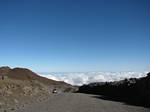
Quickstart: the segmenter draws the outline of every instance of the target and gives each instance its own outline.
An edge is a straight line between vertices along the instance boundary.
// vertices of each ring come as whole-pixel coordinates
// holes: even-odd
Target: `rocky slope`
[[[58,93],[65,92],[73,92],[76,88],[66,83],[62,82],[60,82],[48,79],[40,76],[28,69],[22,68],[16,68],[12,69],[8,67],[1,67],[0,70],[0,112],[3,111],[11,111],[29,104],[33,102],[39,102],[42,100],[47,99],[52,93],[53,95],[54,88]]]
[[[114,100],[117,100],[126,102],[138,105],[141,105],[150,107],[150,73],[148,73],[146,77],[140,78],[139,79],[135,78],[127,79],[119,81],[111,82],[101,82],[93,83],[86,85],[84,85],[80,87],[78,92],[84,93],[95,94],[102,95],[108,98],[108,97]]]

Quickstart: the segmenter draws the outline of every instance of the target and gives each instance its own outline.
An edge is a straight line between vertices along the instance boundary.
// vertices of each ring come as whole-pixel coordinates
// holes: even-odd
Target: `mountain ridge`
[[[58,93],[69,92],[73,92],[77,89],[71,85],[61,81],[56,81],[42,77],[28,69],[24,68],[19,68],[19,67],[11,69],[10,67],[0,67],[0,111],[5,109],[8,110],[8,108],[16,109],[22,107],[23,107],[27,104],[31,104],[31,102],[39,102],[42,100],[44,100],[51,96],[51,94],[54,94],[54,90]]]

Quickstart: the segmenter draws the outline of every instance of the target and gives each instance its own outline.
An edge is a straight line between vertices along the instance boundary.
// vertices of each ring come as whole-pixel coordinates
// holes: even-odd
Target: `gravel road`
[[[65,93],[63,94],[57,94],[53,95],[46,100],[47,101],[42,101],[39,103],[35,103],[21,110],[21,109],[15,112],[150,112],[150,109],[142,107],[128,105],[123,103],[112,101],[104,100],[94,97],[97,95],[90,95],[78,93]]]

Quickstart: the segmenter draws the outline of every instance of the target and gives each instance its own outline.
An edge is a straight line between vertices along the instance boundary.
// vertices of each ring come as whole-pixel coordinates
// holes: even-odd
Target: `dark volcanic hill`
[[[31,102],[43,100],[50,96],[53,92],[55,89],[58,93],[65,92],[73,92],[76,88],[64,82],[51,80],[44,77],[42,77],[28,69],[24,68],[16,68],[12,69],[8,67],[1,67],[0,70],[0,110],[6,108],[11,107],[15,108],[14,106],[20,105],[21,104],[23,105],[28,103]]]
[[[9,74],[8,73],[11,69],[11,68],[6,66],[4,67],[0,67],[0,76],[3,75]]]
[[[93,94],[103,95],[103,97],[113,99],[130,103],[138,105],[141,105],[150,107],[150,73],[148,73],[146,77],[138,78],[132,78],[119,81],[109,82],[103,82],[91,83],[87,85],[84,85],[80,87],[78,92],[84,93]]]

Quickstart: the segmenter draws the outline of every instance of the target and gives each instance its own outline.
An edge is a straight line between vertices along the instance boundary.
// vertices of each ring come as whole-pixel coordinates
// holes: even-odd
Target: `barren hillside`
[[[60,82],[45,78],[40,76],[28,69],[22,68],[16,68],[12,69],[8,67],[1,67],[0,70],[0,110],[6,110],[4,109],[14,110],[21,107],[22,105],[23,107],[26,105],[36,101],[40,102],[41,101],[48,98],[53,92],[55,89],[58,93],[65,92],[72,92],[76,89],[74,87],[64,82]]]

